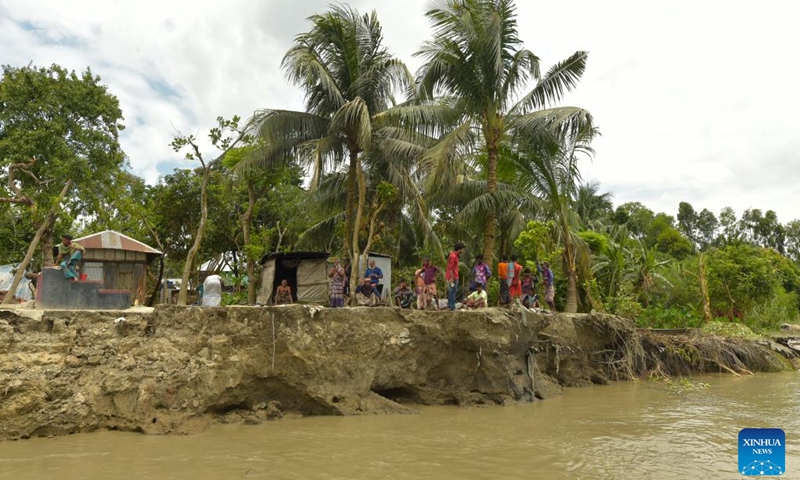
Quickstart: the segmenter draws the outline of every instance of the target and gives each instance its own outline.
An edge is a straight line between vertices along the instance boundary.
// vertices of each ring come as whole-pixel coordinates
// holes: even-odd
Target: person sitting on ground
[[[491,270],[489,266],[483,262],[483,255],[476,255],[476,264],[473,268],[472,274],[473,276],[473,283],[470,287],[471,292],[475,290],[477,284],[481,284],[485,291],[488,281],[492,274]]]
[[[291,289],[286,279],[283,279],[280,285],[276,288],[275,305],[282,305],[293,304],[293,299]]]
[[[80,244],[72,241],[72,236],[68,235],[62,235],[62,242],[58,246],[58,254],[55,263],[61,266],[65,278],[70,279],[74,282],[79,280],[78,265],[85,250]]]
[[[380,295],[377,288],[371,284],[371,278],[365,277],[360,285],[356,287],[356,297],[358,306],[370,306],[368,307],[378,306],[380,302]]]
[[[485,308],[488,302],[488,298],[487,294],[482,285],[478,283],[475,291],[470,294],[466,299],[465,306],[470,309]]]
[[[530,309],[533,308],[539,308],[539,304],[538,295],[536,295],[535,283],[535,279],[532,274],[530,268],[526,267],[522,273],[522,302],[523,306]]]
[[[398,286],[394,291],[394,296],[397,306],[406,309],[410,309],[414,299],[414,293],[409,287],[405,279],[401,279]]]

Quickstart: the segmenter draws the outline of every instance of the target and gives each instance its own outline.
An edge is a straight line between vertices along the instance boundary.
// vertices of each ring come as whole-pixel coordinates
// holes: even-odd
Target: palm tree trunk
[[[352,255],[351,259],[352,265],[350,280],[351,305],[355,299],[356,280],[360,279],[365,266],[361,264],[362,257],[359,253],[359,235],[361,227],[361,219],[366,198],[366,180],[361,169],[358,156],[356,156],[354,162],[351,155],[351,164],[356,164],[356,175],[358,186],[358,201],[356,213],[353,222],[353,234],[351,246],[352,250]],[[365,252],[364,263],[366,263],[369,252]]]
[[[493,258],[496,234],[496,214],[494,210],[490,210],[487,215],[485,222],[484,233],[484,250],[483,255],[485,264],[493,265]],[[487,193],[492,194],[497,190],[497,173],[498,151],[496,142],[487,142],[488,147],[487,170]]]
[[[353,249],[351,245],[351,240],[353,236],[353,213],[355,201],[357,176],[358,158],[357,150],[351,148],[347,182],[347,191],[345,213],[345,222],[343,244],[343,251],[345,255],[350,255]],[[351,258],[351,262],[355,262],[355,258]]]
[[[572,241],[570,234],[570,229],[568,224],[562,220],[562,233],[565,239],[564,252],[565,259],[564,263],[567,271],[567,292],[565,310],[566,313],[577,313],[577,276],[575,264],[575,246]]]

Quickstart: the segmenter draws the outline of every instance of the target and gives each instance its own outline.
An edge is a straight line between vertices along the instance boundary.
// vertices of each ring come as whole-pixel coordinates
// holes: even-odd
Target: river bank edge
[[[522,310],[490,309],[452,312],[423,312],[384,308],[331,309],[300,305],[281,307],[237,307],[209,308],[168,306],[120,311],[89,311],[0,309],[0,440],[60,435],[104,429],[157,434],[192,434],[203,430],[213,423],[256,423],[289,415],[349,415],[414,412],[413,405],[507,405],[550,398],[569,388],[656,376],[676,376],[720,372],[736,374],[790,370],[800,367],[797,352],[768,338],[756,339],[731,338],[703,334],[648,331],[636,328],[631,320],[603,314],[551,314]]]

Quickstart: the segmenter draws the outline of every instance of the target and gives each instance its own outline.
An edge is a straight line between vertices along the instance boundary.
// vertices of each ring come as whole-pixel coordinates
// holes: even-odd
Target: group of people
[[[349,284],[352,273],[352,266],[348,258],[342,263],[335,257],[328,260],[333,265],[327,273],[330,280],[329,289],[329,303],[331,307],[340,308],[345,307],[346,299],[350,297]],[[383,286],[380,282],[383,278],[383,271],[376,265],[375,260],[371,260],[364,276],[357,285],[354,293],[358,306],[379,306],[382,302],[382,292]]]
[[[401,308],[411,308],[415,301],[419,310],[432,309],[439,310],[440,306],[436,284],[437,275],[443,274],[447,287],[447,308],[452,311],[456,309],[456,303],[459,286],[459,270],[460,258],[465,250],[464,244],[458,241],[448,256],[447,265],[444,272],[428,258],[424,258],[422,266],[414,272],[413,290],[406,279],[400,279],[392,294],[395,305]],[[540,304],[537,292],[537,277],[531,270],[517,262],[517,256],[513,255],[509,258],[502,256],[498,265],[497,271],[500,288],[499,306],[509,305],[518,299],[527,308],[539,308]],[[469,287],[470,293],[464,300],[462,305],[469,309],[484,308],[488,306],[487,285],[493,274],[491,267],[485,263],[482,255],[477,255],[475,264],[471,271],[472,279]],[[373,260],[356,288],[355,293],[358,306],[376,306],[382,304],[382,286],[383,273]],[[330,280],[329,302],[331,307],[344,307],[349,296],[349,280],[351,273],[351,265],[347,259],[341,264],[337,258],[329,260],[333,264],[328,273]],[[537,272],[541,275],[545,294],[544,299],[551,311],[555,311],[554,296],[554,277],[548,262],[536,263]]]

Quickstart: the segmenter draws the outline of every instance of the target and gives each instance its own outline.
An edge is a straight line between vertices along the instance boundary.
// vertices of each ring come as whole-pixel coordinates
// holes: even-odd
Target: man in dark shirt
[[[380,302],[380,294],[375,286],[371,285],[371,281],[368,277],[363,279],[361,284],[357,286],[355,291],[358,305],[361,306],[378,306]]]

